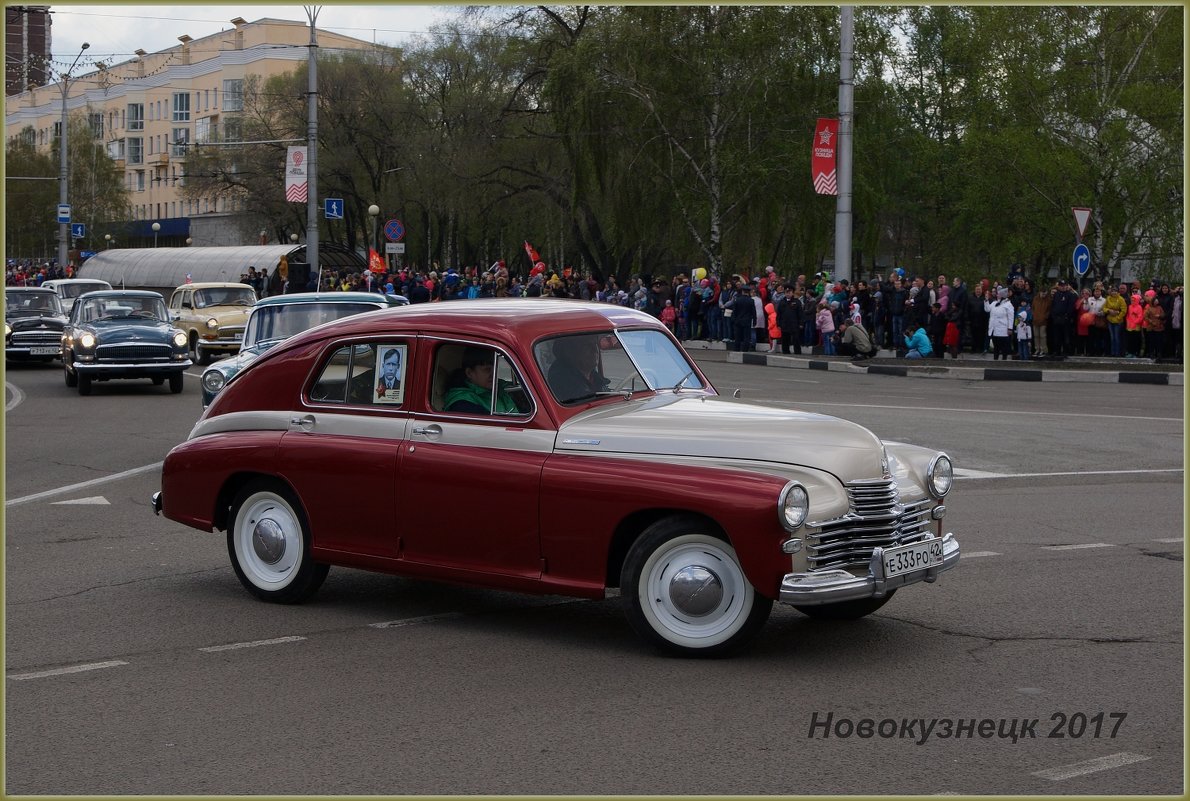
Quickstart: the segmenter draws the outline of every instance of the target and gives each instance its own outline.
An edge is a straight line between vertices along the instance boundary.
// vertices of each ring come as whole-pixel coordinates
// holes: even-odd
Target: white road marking
[[[1115,768],[1130,764],[1149,760],[1151,757],[1125,752],[1055,768],[1034,772],[1033,775],[1053,781],[1060,781],[1092,773]]]
[[[383,629],[415,625],[441,620],[464,617],[463,613],[453,612],[388,621],[378,623],[368,624],[370,627]]]
[[[125,665],[129,663],[122,661],[114,660],[105,662],[80,665],[32,673],[12,675],[7,677],[13,680],[24,680],[42,678],[89,671]]]
[[[215,652],[288,643],[306,640],[308,638],[301,636],[288,636],[278,638],[247,642],[242,642],[223,645],[199,648],[198,650],[202,652]]]
[[[1002,555],[998,552],[984,551],[976,551],[978,552],[964,553],[960,553],[960,559],[966,559],[986,557],[997,556]]]
[[[50,505],[110,505],[110,503],[104,496],[94,496],[85,498],[54,502]]]
[[[1083,544],[1073,544],[1054,546],[1042,546],[1043,549],[1048,550],[1059,551],[1113,547],[1117,545],[1105,543],[1085,543]]]
[[[1185,468],[1118,470],[1092,471],[1069,471],[1038,473],[995,473],[962,468],[954,468],[955,480],[971,480],[1017,478],[1048,477],[1090,476],[1103,475],[1140,474],[1183,473]]]
[[[1100,418],[1118,420],[1120,415],[1069,412],[1024,411],[1016,410],[959,408],[948,407],[916,407],[914,411],[923,412],[933,411],[940,412],[954,412],[973,413],[983,415],[1005,415],[1050,416],[1066,418]],[[841,402],[822,402],[807,400],[794,402],[776,400],[771,403],[792,406],[833,406],[859,408],[888,409],[904,411],[901,406],[891,405],[845,403]],[[1136,417],[1129,415],[1128,420],[1141,420],[1184,423],[1184,419],[1180,417],[1169,418],[1161,417]]]
[[[22,402],[25,398],[25,394],[15,385],[5,381],[5,388],[13,394],[12,400],[7,403],[5,407],[5,412],[10,411]]]
[[[103,477],[18,498],[6,500],[5,506],[8,507],[57,495],[70,493],[88,487],[125,478],[162,468],[163,461],[151,464]]]
[[[1169,538],[1157,539],[1153,542],[1162,543],[1184,543],[1184,537],[1178,537],[1176,538]]]

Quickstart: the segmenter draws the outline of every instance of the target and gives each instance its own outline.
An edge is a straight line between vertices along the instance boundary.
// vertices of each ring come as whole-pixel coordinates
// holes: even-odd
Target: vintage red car
[[[204,413],[187,439],[168,454],[153,509],[165,517],[205,531],[224,530],[233,569],[250,594],[287,604],[311,597],[335,565],[533,593],[596,598],[620,594],[634,629],[664,650],[695,656],[730,653],[759,631],[776,600],[823,618],[855,618],[877,610],[903,585],[932,581],[959,562],[959,543],[941,527],[953,472],[946,454],[906,444],[884,443],[861,426],[829,416],[758,405],[720,396],[663,324],[649,315],[617,306],[552,299],[491,299],[420,305],[372,312],[320,326],[283,342],[233,378]],[[369,487],[345,504],[343,489]]]

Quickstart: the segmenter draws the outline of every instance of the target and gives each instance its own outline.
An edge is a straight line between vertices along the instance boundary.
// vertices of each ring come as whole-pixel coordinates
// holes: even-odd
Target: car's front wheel
[[[773,601],[756,593],[743,571],[733,548],[712,525],[698,518],[675,516],[654,523],[641,534],[627,555],[621,574],[621,594],[625,599],[627,616],[635,630],[644,638],[665,651],[684,656],[721,656],[736,651],[757,633],[769,616]]]
[[[77,391],[80,396],[87,396],[91,394],[92,388],[92,377],[86,373],[76,373],[75,379],[77,384]]]
[[[178,394],[182,392],[184,380],[184,374],[179,371],[178,372],[174,372],[169,375],[169,388],[171,393]]]
[[[866,616],[878,610],[894,596],[896,590],[891,590],[882,598],[866,598],[825,604],[811,605],[793,605],[797,610],[813,618],[825,620],[855,620]]]
[[[65,385],[69,388],[75,388],[78,383],[78,376],[71,369],[68,363],[66,363],[66,357],[64,357],[64,362],[63,366]]]
[[[227,536],[228,551],[237,576],[245,588],[259,599],[279,603],[298,603],[312,596],[326,579],[329,565],[315,562],[310,555],[311,537],[303,514],[291,491],[279,483],[265,480],[253,482],[239,492],[232,506]]]

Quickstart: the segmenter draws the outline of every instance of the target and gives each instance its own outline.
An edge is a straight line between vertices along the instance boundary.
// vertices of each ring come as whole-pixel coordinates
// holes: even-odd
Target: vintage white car
[[[284,341],[257,358],[222,389],[184,442],[167,455],[154,510],[203,531],[224,530],[233,567],[244,588],[261,599],[292,604],[316,592],[331,564],[534,593],[596,598],[619,593],[631,623],[645,639],[670,652],[698,656],[731,653],[759,631],[776,601],[823,618],[856,618],[878,610],[901,587],[932,581],[959,562],[959,544],[942,526],[953,469],[946,453],[882,440],[858,424],[819,414],[763,406],[719,395],[665,326],[650,315],[615,306],[554,299],[494,299],[418,305],[363,314],[314,328]],[[350,506],[337,488],[353,488]]]

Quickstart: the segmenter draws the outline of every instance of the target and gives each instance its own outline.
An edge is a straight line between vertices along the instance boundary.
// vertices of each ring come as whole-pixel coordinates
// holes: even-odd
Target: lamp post
[[[161,228],[160,222],[154,222],[151,227],[154,233],[154,248],[156,248],[158,244],[158,233]]]
[[[296,245],[298,241],[299,237],[297,233],[291,233],[289,237],[292,244]]]
[[[112,238],[111,233],[104,234],[105,245],[106,245],[105,249],[110,249]]]
[[[375,248],[377,243],[377,237],[376,232],[378,217],[380,213],[380,208],[375,203],[369,206],[367,210],[371,220],[371,236],[369,246],[371,248]]]
[[[193,242],[192,238],[188,237],[185,241],[186,246],[191,246]]]
[[[60,154],[59,197],[59,205],[66,205],[68,201],[68,162],[67,157],[68,137],[67,97],[71,74],[83,52],[89,48],[89,43],[84,42],[69,69],[67,69],[59,84],[61,92],[61,128],[59,140]],[[68,261],[68,254],[70,238],[70,223],[59,223],[58,267],[64,269]]]

